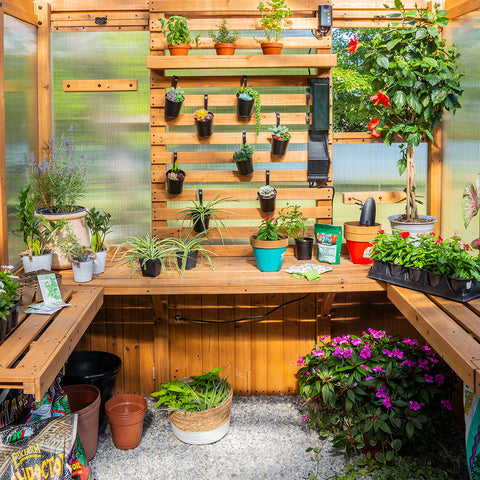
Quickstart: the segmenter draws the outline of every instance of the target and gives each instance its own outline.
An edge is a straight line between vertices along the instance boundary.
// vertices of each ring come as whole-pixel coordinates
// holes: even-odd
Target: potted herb
[[[174,155],[174,162],[171,169],[166,172],[166,180],[167,192],[172,195],[176,195],[181,194],[183,190],[183,186],[186,174],[179,166],[178,164],[176,155]]]
[[[111,213],[97,211],[94,207],[87,213],[87,222],[91,235],[90,247],[96,254],[93,264],[93,274],[99,274],[105,272],[105,267],[107,251],[105,244],[105,236],[112,230],[112,226],[110,222],[111,217]]]
[[[236,163],[237,168],[240,175],[248,176],[252,174],[254,170],[252,157],[254,152],[254,147],[248,143],[245,143],[240,146],[240,148],[233,153],[233,158]]]
[[[0,272],[0,342],[2,342],[11,329],[16,326],[18,317],[18,310],[21,302],[19,300],[19,283],[15,282],[17,277],[11,274],[10,269],[13,269],[13,266],[4,266]]]
[[[267,217],[262,222],[257,234],[250,237],[250,243],[253,249],[257,265],[260,271],[270,272],[280,270],[285,252],[288,245],[288,236],[282,236],[279,232],[279,225],[276,219],[272,217]]]
[[[190,47],[190,43],[193,42],[198,45],[199,35],[192,37],[187,25],[188,19],[182,16],[172,16],[167,19],[163,18],[159,18],[162,28],[162,32],[166,32],[168,30],[166,37],[170,54],[175,56],[180,55],[188,55]]]
[[[155,277],[159,275],[161,271],[166,274],[165,262],[177,253],[172,248],[162,243],[160,239],[147,233],[143,237],[135,236],[128,237],[123,243],[118,246],[114,254],[114,258],[121,251],[120,265],[128,265],[131,277],[140,265],[142,275],[146,277]]]
[[[75,234],[80,240],[81,244],[88,245],[90,241],[90,235],[86,222],[87,208],[78,205],[78,201],[85,195],[87,175],[87,158],[85,153],[78,152],[73,140],[73,127],[59,137],[55,131],[48,143],[48,155],[42,155],[42,159],[37,161],[33,153],[31,154],[28,172],[28,177],[31,188],[31,193],[35,194],[38,209],[35,213],[38,217],[42,214],[46,220],[57,222],[66,220]],[[67,234],[66,227],[58,230],[49,243],[49,247],[53,249],[52,268],[69,268],[70,263],[60,250],[59,245],[66,240]]]
[[[93,262],[96,255],[91,249],[86,247],[81,244],[79,239],[68,225],[67,228],[67,235],[64,243],[60,246],[61,250],[67,257],[70,261],[73,272],[74,281],[80,283],[84,283],[92,280],[93,272]]]
[[[221,368],[217,367],[205,373],[180,380],[166,382],[160,385],[160,390],[151,394],[157,401],[154,408],[164,405],[172,424],[173,431],[176,437],[185,443],[196,444],[206,444],[216,442],[225,436],[229,429],[231,404],[233,392],[226,379],[219,377]]]
[[[293,12],[287,5],[285,0],[272,0],[265,3],[260,2],[257,8],[261,13],[260,23],[265,33],[266,41],[261,43],[263,54],[280,54],[284,45],[278,42],[285,26],[291,24],[291,20],[288,18],[293,16]]]
[[[295,253],[296,258],[300,260],[310,260],[312,256],[313,242],[313,237],[305,237],[304,235],[308,228],[307,223],[308,219],[303,214],[300,210],[300,206],[296,205],[290,205],[287,201],[287,206],[281,209],[278,214],[279,228],[280,232],[294,239],[296,248]]]
[[[270,127],[270,130],[272,138],[272,154],[278,156],[285,156],[286,152],[289,141],[291,138],[288,127],[281,125],[276,126]]]
[[[271,213],[275,211],[275,207],[277,192],[275,188],[269,185],[261,186],[257,192],[258,199],[259,197],[261,211],[265,213]]]
[[[436,219],[428,216],[419,216],[417,210],[415,176],[415,148],[425,136],[433,142],[433,130],[441,121],[445,110],[454,113],[460,106],[458,99],[463,91],[460,85],[459,60],[460,54],[454,46],[447,46],[446,40],[441,38],[441,32],[448,23],[447,11],[439,9],[436,3],[432,9],[412,8],[405,9],[401,0],[395,0],[395,9],[401,12],[391,14],[393,28],[388,31],[389,41],[385,42],[383,36],[378,35],[371,41],[363,43],[361,48],[366,49],[365,66],[374,80],[372,87],[376,94],[370,97],[379,115],[369,123],[369,130],[373,136],[382,138],[386,145],[391,145],[396,135],[403,141],[402,156],[398,163],[400,174],[406,173],[406,214],[389,217],[393,229],[408,230],[410,224],[429,222],[431,226],[428,231],[432,230]],[[352,54],[360,48],[352,48]],[[425,227],[420,230],[427,231]]]
[[[193,229],[197,234],[209,229],[209,223],[212,218],[216,223],[216,227],[221,237],[221,226],[227,232],[227,228],[226,226],[219,216],[220,213],[234,213],[230,211],[218,208],[220,204],[231,200],[234,196],[219,197],[218,193],[210,200],[205,203],[203,201],[203,193],[201,189],[197,193],[197,201],[191,200],[192,205],[177,212],[178,218],[180,220],[191,218],[193,225]]]
[[[222,22],[218,27],[219,28],[218,32],[212,31],[209,32],[209,36],[214,42],[214,47],[216,51],[217,55],[234,55],[236,47],[234,42],[236,41],[239,35],[239,31],[230,31],[227,26],[227,22],[224,18]]]
[[[193,115],[195,122],[198,136],[203,138],[210,137],[212,134],[213,116],[214,118],[214,114],[204,108],[195,111]]]
[[[251,87],[243,86],[238,89],[236,94],[237,98],[237,115],[241,118],[250,118],[252,111],[254,104],[255,106],[256,132],[257,137],[260,131],[261,119],[261,103],[260,96],[259,92]]]
[[[184,93],[181,89],[176,87],[172,87],[170,91],[165,94],[165,107],[164,114],[167,119],[174,119],[178,117],[184,100]]]
[[[216,255],[211,251],[206,249],[202,244],[205,240],[208,230],[205,231],[192,236],[192,229],[190,229],[183,238],[180,232],[178,237],[168,237],[161,242],[165,245],[170,246],[176,251],[176,260],[175,262],[172,256],[172,262],[179,272],[181,279],[185,271],[195,268],[197,266],[197,262],[199,255],[201,260],[200,267],[203,263],[203,259],[207,261],[212,269],[215,270],[215,267],[211,258],[211,255]]]
[[[35,207],[37,194],[29,194],[31,186],[27,186],[21,190],[18,199],[19,203],[16,207],[18,212],[15,216],[19,221],[17,228],[12,231],[16,235],[22,237],[27,250],[20,253],[22,260],[25,273],[43,269],[50,270],[52,265],[52,251],[50,245],[57,232],[66,225],[66,221],[62,220],[57,222],[46,220],[43,214],[35,215]]]

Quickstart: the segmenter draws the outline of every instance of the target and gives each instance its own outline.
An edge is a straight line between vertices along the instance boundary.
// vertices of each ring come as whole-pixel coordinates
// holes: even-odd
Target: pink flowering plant
[[[377,447],[376,459],[381,462],[392,460],[395,452],[410,444],[428,442],[428,435],[436,435],[436,430],[451,413],[450,393],[452,380],[452,372],[439,356],[428,346],[419,346],[417,339],[387,336],[384,331],[370,329],[361,336],[347,335],[330,340],[327,336],[309,353],[298,360],[299,369],[298,373],[300,393],[308,409],[301,412],[311,426],[317,428],[323,433],[332,433],[334,447],[345,448],[347,453],[357,453],[369,445]]]

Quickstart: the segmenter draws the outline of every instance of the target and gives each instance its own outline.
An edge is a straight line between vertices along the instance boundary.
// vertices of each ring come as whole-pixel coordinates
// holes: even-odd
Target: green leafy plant
[[[274,126],[269,128],[270,132],[271,132],[272,138],[274,138],[281,141],[289,141],[291,138],[288,127],[280,125],[276,126]]]
[[[307,219],[300,210],[300,205],[290,205],[287,201],[287,206],[281,209],[278,214],[279,227],[279,231],[283,234],[287,235],[294,239],[304,240],[304,233],[308,230]]]
[[[68,257],[73,263],[83,262],[87,261],[91,257],[96,255],[91,249],[81,245],[79,238],[75,234],[71,229],[70,225],[66,225],[66,237],[64,242],[60,245],[60,249],[64,255]]]
[[[252,158],[254,151],[254,146],[247,143],[241,145],[239,149],[234,152],[233,157],[236,162],[239,162],[246,161]]]
[[[254,99],[254,107],[256,122],[256,135],[258,135],[260,131],[261,121],[261,102],[260,93],[256,90],[251,87],[245,86],[241,86],[238,90],[236,94],[238,98],[249,101]]]
[[[184,95],[184,91],[179,88],[175,87],[176,88],[172,87],[170,91],[166,93],[166,98],[172,101],[176,102],[180,102],[184,101],[185,97]]]
[[[13,275],[9,270],[14,266],[2,266],[2,270],[0,272],[0,320],[6,321],[7,317],[11,310],[14,306],[19,297],[19,284],[15,280],[17,277]]]
[[[293,12],[287,5],[285,0],[272,0],[265,3],[260,2],[257,8],[261,13],[260,23],[265,32],[265,36],[268,42],[275,41],[273,42],[278,42],[281,36],[283,30],[287,25],[291,24],[291,20],[288,18],[293,16]]]
[[[451,415],[450,393],[452,382],[452,371],[429,346],[418,346],[418,340],[396,336],[387,336],[384,331],[370,329],[361,336],[347,335],[330,340],[326,336],[311,352],[297,360],[300,367],[298,372],[300,393],[309,406],[308,411],[303,411],[304,416],[312,426],[323,432],[333,433],[333,446],[345,449],[347,453],[359,452],[368,445],[377,446],[379,451],[376,455],[377,461],[392,460],[396,452],[406,445],[420,445],[425,442],[428,434],[435,435],[437,430]]]
[[[36,161],[35,156],[31,153],[28,173],[28,177],[32,193],[36,195],[37,206],[46,209],[52,213],[61,213],[70,212],[76,209],[78,200],[83,197],[85,193],[87,174],[87,161],[85,152],[78,154],[73,141],[73,130],[71,126],[67,133],[57,137],[55,130],[52,137],[48,142],[49,151],[48,156],[43,155],[41,160]]]
[[[172,16],[167,19],[163,18],[159,18],[160,24],[161,22],[162,32],[168,31],[166,38],[169,45],[184,44],[188,44],[192,42],[198,45],[199,34],[193,38],[188,28],[188,19],[182,16]]]
[[[270,241],[280,240],[282,237],[279,232],[279,225],[277,221],[274,217],[266,217],[262,222],[257,234],[256,237],[257,240]]]
[[[222,369],[219,367],[213,369],[206,373],[181,380],[176,380],[160,384],[160,390],[151,394],[157,401],[154,408],[164,405],[167,410],[181,410],[191,412],[195,412],[202,411],[217,407],[226,401],[230,395],[231,391],[231,387],[228,383],[226,378],[220,378],[219,373]]]
[[[95,252],[100,252],[105,248],[104,245],[106,235],[111,231],[113,227],[110,222],[111,214],[106,212],[97,211],[94,207],[88,211],[86,219],[88,228],[89,228],[91,235],[91,241],[90,248]]]
[[[214,42],[216,44],[224,43],[225,44],[234,43],[237,39],[239,35],[239,31],[230,31],[227,26],[227,22],[224,18],[222,22],[218,27],[219,28],[218,32],[214,31],[209,31],[209,36]]]
[[[435,3],[433,10],[417,8],[406,10],[401,0],[395,0],[395,8],[401,11],[391,15],[393,29],[388,31],[390,40],[385,43],[385,37],[379,34],[369,43],[350,42],[350,51],[353,53],[361,49],[366,50],[365,65],[374,78],[373,89],[378,93],[370,97],[374,104],[379,116],[370,122],[368,128],[373,136],[381,137],[386,145],[391,145],[396,134],[406,145],[402,150],[402,157],[399,162],[400,173],[406,172],[406,211],[403,221],[415,221],[418,217],[415,193],[415,148],[425,136],[433,142],[433,130],[441,121],[445,109],[453,113],[461,106],[458,99],[463,91],[460,85],[462,74],[458,72],[458,61],[460,54],[454,46],[447,45],[445,40],[441,39],[441,30],[448,24],[447,11],[439,9]]]
[[[14,215],[19,221],[17,228],[13,230],[14,235],[21,236],[28,250],[20,255],[26,254],[31,255],[41,255],[47,253],[50,249],[49,244],[55,237],[56,233],[66,225],[66,220],[60,220],[56,222],[50,220],[46,220],[41,213],[37,218],[35,215],[35,209],[37,194],[29,194],[31,186],[27,186],[21,190],[16,208],[18,212]]]

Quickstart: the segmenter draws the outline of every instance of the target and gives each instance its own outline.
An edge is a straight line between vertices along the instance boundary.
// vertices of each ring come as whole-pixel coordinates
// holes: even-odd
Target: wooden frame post
[[[436,234],[440,234],[441,230],[441,203],[442,181],[442,160],[443,156],[442,151],[443,141],[442,128],[440,124],[433,132],[434,143],[428,141],[428,158],[427,181],[427,213],[437,218],[434,231]]]
[[[6,176],[6,156],[5,133],[5,100],[4,77],[4,9],[3,2],[0,2],[0,90],[0,264],[4,265],[8,263],[8,234],[7,211]]]

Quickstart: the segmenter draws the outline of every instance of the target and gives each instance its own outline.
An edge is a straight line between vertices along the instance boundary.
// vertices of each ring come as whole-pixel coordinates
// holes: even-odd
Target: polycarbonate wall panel
[[[36,86],[36,27],[24,23],[8,15],[4,15],[4,64],[5,98],[6,162],[8,229],[9,261],[13,264],[19,261],[18,253],[24,249],[23,240],[11,234],[15,221],[14,213],[19,192],[27,184],[26,173],[26,158],[31,151],[37,152],[37,109]]]
[[[140,235],[151,230],[150,146],[149,125],[149,72],[146,67],[146,58],[149,53],[149,32],[73,32],[69,33],[52,33],[52,40],[54,88],[53,93],[54,123],[57,133],[62,133],[73,125],[75,145],[85,146],[88,156],[88,185],[86,197],[81,201],[81,205],[111,212],[115,230],[108,237],[108,244],[114,244],[123,241],[126,236],[136,234]],[[138,79],[138,91],[114,92],[62,92],[63,80],[78,80],[83,79],[93,80],[102,79]]]
[[[444,122],[444,137],[443,141],[444,163],[442,183],[442,233],[448,236],[457,230],[463,239],[470,242],[479,236],[479,216],[474,218],[466,231],[462,219],[462,196],[465,184],[474,182],[480,170],[480,66],[478,46],[480,41],[480,12],[474,12],[458,18],[451,22],[446,31],[449,41],[454,43],[461,52],[460,65],[465,75],[462,79],[462,85],[464,92],[460,100],[462,108],[456,111],[455,116],[447,115]]]

